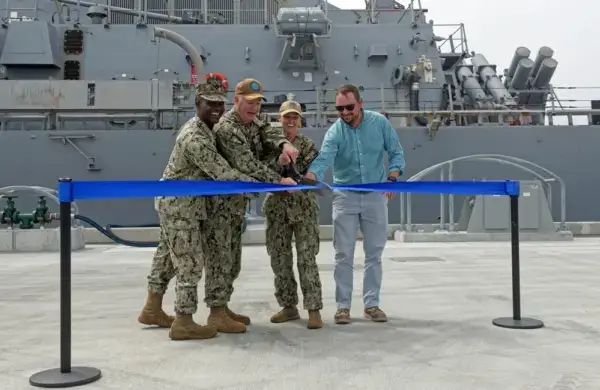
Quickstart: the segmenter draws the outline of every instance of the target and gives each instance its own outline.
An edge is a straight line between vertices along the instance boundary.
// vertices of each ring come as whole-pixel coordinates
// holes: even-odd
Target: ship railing
[[[555,126],[554,117],[567,117],[567,125],[574,126],[574,117],[588,117],[588,125],[593,123],[592,116],[600,116],[600,109],[574,108],[558,108],[542,110],[456,110],[452,111],[438,110],[409,111],[405,110],[388,110],[384,113],[392,120],[396,118],[402,118],[407,122],[396,127],[416,126],[411,118],[420,117],[428,118],[430,123],[437,119],[441,121],[448,120],[459,126],[464,124],[473,125],[481,124],[494,125],[533,125],[530,120],[534,116],[548,118],[549,126]],[[184,112],[188,114],[186,118],[193,115],[193,107],[179,110],[133,110],[129,109],[117,110],[95,110],[93,114],[89,111],[64,109],[42,110],[38,108],[12,108],[10,109],[0,109],[0,130],[8,130],[7,123],[42,122],[44,130],[55,128],[62,129],[67,121],[104,121],[114,123],[124,122],[133,120],[148,123],[161,128],[177,128],[178,125],[163,127],[162,115],[177,112]],[[318,126],[331,123],[338,115],[337,111],[314,110],[307,110],[302,116],[313,119],[308,121],[308,126]],[[278,118],[278,113],[274,112],[265,113],[274,119]],[[539,127],[544,125],[545,121],[539,121]],[[476,119],[475,123],[466,119]],[[485,119],[494,118],[493,122]]]
[[[448,36],[438,44],[438,50],[443,54],[445,49],[446,52],[455,53],[469,53],[468,44],[464,25],[465,24],[462,23],[458,24],[433,24],[434,33],[438,34],[439,28],[443,31],[450,31],[449,35],[442,32],[443,36]]]
[[[369,8],[351,9],[326,9],[327,16],[335,23],[360,23],[371,24],[390,23],[399,24],[404,21],[415,25],[420,22],[424,22],[424,15],[429,11],[422,8],[420,0],[411,0],[409,6],[404,8],[393,7],[385,8],[384,7],[371,9]]]
[[[262,5],[259,7],[254,7],[247,5],[243,2],[232,2],[222,0],[215,3],[219,7],[214,7],[208,8],[208,0],[202,0],[199,8],[196,0],[185,0],[183,5],[187,5],[187,8],[162,8],[148,9],[149,12],[182,17],[184,13],[191,14],[199,13],[201,17],[201,21],[206,24],[270,24],[274,15],[277,15],[280,6],[278,0],[262,0]],[[253,1],[250,5],[258,5],[258,1]],[[159,21],[148,21],[151,23],[162,23]]]
[[[270,24],[279,11],[280,5],[276,0],[263,0],[264,3],[262,7],[252,7],[244,6],[243,3],[238,4],[234,2],[232,8],[230,3],[225,3],[223,7],[213,8],[207,8],[207,1],[202,1],[201,8],[192,5],[188,8],[157,8],[149,9],[146,11],[166,15],[172,15],[182,17],[184,13],[200,13],[202,22],[208,24],[212,23],[233,24]],[[333,16],[335,22],[350,21],[353,17],[358,21],[363,21],[366,23],[379,23],[379,15],[384,14],[401,14],[400,19],[403,19],[404,15],[411,15],[413,23],[418,16],[420,11],[422,14],[428,10],[420,9],[420,5],[414,8],[401,9],[391,8],[388,9],[380,8],[374,11],[366,9],[333,9],[325,8],[324,10],[328,16]],[[336,19],[336,15],[344,15],[340,20]],[[162,23],[160,22],[147,21],[150,23]]]
[[[7,0],[6,7],[0,9],[0,19],[3,24],[8,24],[12,22],[25,22],[34,20],[38,20],[38,15],[40,10],[37,6],[33,7],[11,7]]]
[[[78,110],[60,109],[45,110],[35,109],[28,109],[22,110],[21,109],[0,109],[0,131],[14,129],[7,124],[16,123],[21,124],[21,129],[28,129],[28,124],[35,123],[41,123],[41,130],[60,129],[65,129],[67,123],[75,121],[84,123],[91,122],[105,122],[120,129],[129,129],[129,124],[133,121],[146,122],[154,128],[160,114],[154,111],[146,110],[142,112],[125,109],[121,111],[109,110],[102,112],[95,110],[94,112]],[[193,115],[192,111],[189,116]]]
[[[519,118],[518,123],[529,125],[528,119],[537,116],[547,117],[550,125],[554,125],[554,117],[566,117],[569,125],[574,125],[573,117],[587,117],[590,125],[592,122],[592,115],[600,115],[600,109],[572,108],[553,108],[544,110],[525,110],[517,109],[513,110],[509,109],[501,110],[434,110],[413,111],[401,110],[385,110],[385,114],[391,118],[401,118],[408,119],[416,117],[423,117],[431,119],[438,118],[448,118],[453,119],[458,123],[463,123],[461,119],[470,118],[476,118],[478,124],[488,124],[507,125],[516,124],[516,118]],[[309,116],[325,118],[338,117],[337,111],[324,111],[316,110],[303,113],[304,116]],[[497,122],[490,123],[486,121],[486,117],[492,117],[497,118]],[[270,115],[277,118],[278,113],[270,113]]]
[[[272,9],[207,9],[199,12],[201,23],[208,24],[248,24],[252,25],[261,24],[271,24],[272,14]],[[148,12],[166,15],[178,16],[181,17],[185,14],[197,14],[199,10],[197,8],[181,9],[183,8],[169,10],[162,8],[156,9],[149,9]],[[162,21],[147,20],[149,24],[160,24],[165,23]]]

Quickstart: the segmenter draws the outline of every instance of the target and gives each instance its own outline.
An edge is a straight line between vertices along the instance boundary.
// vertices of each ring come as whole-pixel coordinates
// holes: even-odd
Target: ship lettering
[[[32,106],[40,106],[50,108],[58,108],[60,100],[64,97],[61,92],[50,86],[46,87],[26,86],[22,87],[16,86],[13,90],[13,96],[16,102],[23,105]]]

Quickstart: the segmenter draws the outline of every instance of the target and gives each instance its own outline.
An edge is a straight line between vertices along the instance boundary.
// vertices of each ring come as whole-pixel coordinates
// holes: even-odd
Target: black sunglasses
[[[347,104],[349,105],[339,106],[335,106],[336,110],[340,112],[342,112],[345,110],[349,111],[353,111],[355,108],[355,104]]]

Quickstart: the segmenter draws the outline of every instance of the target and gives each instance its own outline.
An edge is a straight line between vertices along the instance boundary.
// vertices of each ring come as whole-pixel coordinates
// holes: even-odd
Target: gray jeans
[[[333,194],[333,242],[335,253],[335,262],[334,277],[336,284],[336,300],[338,309],[350,309],[352,301],[354,253],[359,227],[363,235],[363,248],[365,255],[365,260],[363,282],[363,302],[365,308],[379,306],[379,299],[382,280],[382,271],[381,256],[387,241],[388,207],[388,199],[381,192],[362,192],[340,191],[335,190]]]

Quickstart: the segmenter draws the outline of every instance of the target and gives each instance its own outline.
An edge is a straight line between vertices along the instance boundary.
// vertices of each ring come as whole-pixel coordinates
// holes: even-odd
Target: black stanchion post
[[[44,388],[64,388],[85,385],[101,378],[101,370],[91,367],[71,367],[71,208],[72,204],[71,187],[71,179],[59,179],[60,221],[60,343],[60,368],[51,369],[39,372],[31,376],[29,380],[31,385]],[[61,191],[69,191],[68,199],[61,195]]]
[[[500,327],[514,329],[536,329],[544,327],[543,321],[531,318],[521,318],[521,311],[520,286],[520,259],[519,236],[519,195],[510,195],[511,244],[512,274],[513,317],[504,317],[493,319],[493,325]]]

